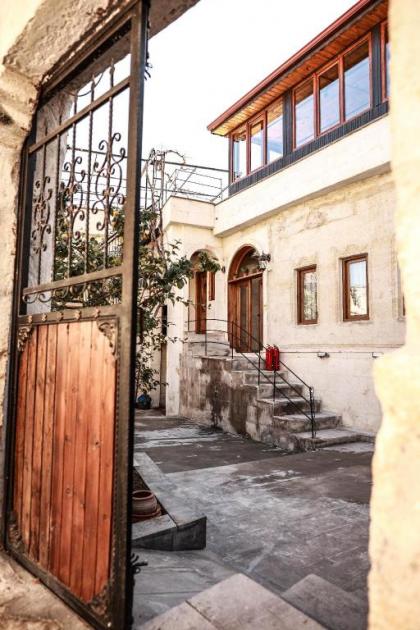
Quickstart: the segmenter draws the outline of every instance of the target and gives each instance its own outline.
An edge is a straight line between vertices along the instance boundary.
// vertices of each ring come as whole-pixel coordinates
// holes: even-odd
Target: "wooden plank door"
[[[246,353],[260,350],[262,341],[262,319],[261,315],[262,311],[262,276],[258,276],[251,278],[247,278],[231,284],[234,304],[233,305],[234,327],[234,346],[236,350]]]
[[[206,332],[207,318],[207,272],[199,271],[201,272],[196,272],[196,332],[203,334]]]
[[[250,279],[250,300],[251,304],[250,309],[250,315],[249,330],[251,334],[250,343],[250,350],[255,352],[261,349],[263,336],[262,331],[262,276],[258,276]]]
[[[147,16],[142,3],[130,8],[80,51],[61,74],[53,78],[43,91],[25,153],[20,211],[18,283],[15,290],[14,336],[8,406],[7,445],[7,489],[4,539],[7,551],[96,628],[130,628],[134,570],[131,564],[131,480],[133,441],[135,322],[137,290],[140,145]]]

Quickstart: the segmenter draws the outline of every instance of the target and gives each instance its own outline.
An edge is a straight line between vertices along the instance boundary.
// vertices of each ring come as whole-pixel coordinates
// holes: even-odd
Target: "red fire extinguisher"
[[[273,352],[273,365],[272,369],[276,371],[279,371],[280,367],[280,351],[278,347],[276,346],[275,346],[272,348]]]
[[[266,349],[266,357],[265,362],[266,366],[266,370],[271,371],[274,369],[273,366],[273,360],[274,356],[273,352],[274,348],[272,346],[268,346]]]
[[[280,368],[280,352],[278,346],[268,346],[266,350],[266,357],[265,361],[266,365],[266,370],[271,371],[278,371]]]

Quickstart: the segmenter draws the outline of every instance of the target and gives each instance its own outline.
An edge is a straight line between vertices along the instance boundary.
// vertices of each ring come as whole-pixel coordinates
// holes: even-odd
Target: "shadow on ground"
[[[357,612],[357,619],[346,621],[345,627],[361,630],[366,624],[367,596],[369,499],[370,495],[372,445],[365,443],[333,447],[314,452],[286,455],[281,451],[247,439],[199,426],[187,420],[144,415],[137,418],[136,450],[146,452],[177,486],[177,495],[208,517],[207,546],[204,551],[178,552],[141,551],[141,558],[149,562],[136,581],[134,614],[136,626],[236,572],[242,572],[279,595],[288,596],[287,591],[305,578],[313,590],[317,588],[316,576],[341,589]],[[329,612],[316,609],[311,614],[323,624],[327,614],[332,629],[343,630],[342,622]],[[289,591],[298,603],[306,587],[304,582],[300,592]],[[331,591],[334,600],[341,591]],[[320,580],[323,589],[326,583]]]

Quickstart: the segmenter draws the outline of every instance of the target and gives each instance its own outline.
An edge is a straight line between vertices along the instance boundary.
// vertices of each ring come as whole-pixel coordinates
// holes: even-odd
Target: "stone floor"
[[[0,630],[88,630],[89,626],[85,623],[35,578],[21,567],[5,554],[0,553]]]
[[[369,566],[367,554],[372,445],[364,443],[333,447],[314,452],[289,455],[243,438],[204,428],[186,420],[142,415],[137,420],[136,450],[144,450],[177,485],[179,494],[208,516],[207,548],[203,551],[187,552],[141,552],[141,557],[149,562],[136,581],[134,614],[136,627],[236,572],[244,573],[278,595],[290,592],[292,597],[301,597],[306,587],[290,589],[306,578],[312,589],[320,588],[320,593],[327,584],[337,589],[328,605],[341,593],[358,607],[358,618],[348,624],[330,612],[314,607],[313,617],[323,623],[328,616],[332,630],[341,630],[346,627],[362,630],[366,625],[366,579]]]

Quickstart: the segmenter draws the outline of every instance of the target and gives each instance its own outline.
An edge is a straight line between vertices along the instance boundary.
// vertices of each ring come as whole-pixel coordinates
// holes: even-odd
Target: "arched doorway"
[[[259,254],[252,246],[245,246],[237,252],[230,266],[228,282],[228,315],[230,331],[230,342],[236,350],[243,352],[257,351],[262,347],[263,331],[262,304],[262,283],[263,279],[262,272],[259,266]]]
[[[214,258],[211,254],[205,250],[201,250],[194,253],[191,258],[193,266],[193,277],[190,282],[189,299],[192,306],[190,313],[189,319],[192,325],[191,328],[197,333],[202,334],[206,333],[208,310],[211,301],[215,300],[215,273],[206,269],[201,257],[204,255],[208,258]]]

